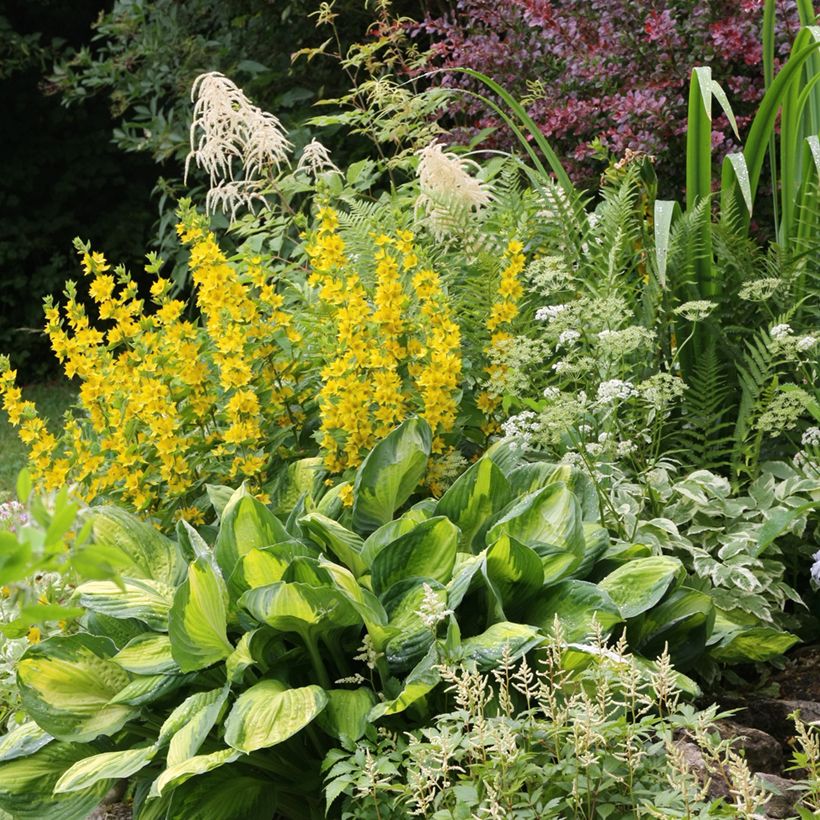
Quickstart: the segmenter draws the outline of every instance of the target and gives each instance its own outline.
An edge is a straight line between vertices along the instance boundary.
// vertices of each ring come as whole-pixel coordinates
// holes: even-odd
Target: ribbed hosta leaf
[[[139,771],[151,762],[157,751],[156,746],[152,745],[141,748],[97,754],[85,758],[72,765],[60,778],[53,789],[55,794],[79,791],[90,787],[103,780],[127,778]]]
[[[178,672],[179,668],[171,653],[171,645],[169,636],[164,634],[145,633],[133,639],[114,656],[113,660],[125,670],[140,675],[166,674]]]
[[[174,588],[161,582],[145,579],[135,579],[123,578],[124,589],[112,581],[93,581],[82,584],[75,593],[81,604],[87,608],[107,616],[121,619],[136,618],[146,623],[150,628],[161,631],[168,631],[168,615],[174,595]]]
[[[152,784],[150,794],[154,796],[161,796],[165,788],[176,786],[195,776],[202,775],[228,763],[235,762],[242,754],[234,749],[223,749],[204,755],[200,755],[188,758],[176,764],[169,766]],[[211,815],[202,815],[203,817]]]

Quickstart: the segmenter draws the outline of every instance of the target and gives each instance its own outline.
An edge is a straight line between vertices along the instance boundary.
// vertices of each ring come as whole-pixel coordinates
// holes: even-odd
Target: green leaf
[[[276,514],[286,516],[303,496],[314,498],[318,497],[322,489],[322,483],[326,472],[322,458],[317,456],[298,460],[279,469],[273,481],[264,487],[271,500],[271,505]]]
[[[123,574],[135,577],[154,580],[172,586],[176,585],[184,569],[175,543],[160,533],[153,527],[120,508],[106,506],[93,508],[91,519],[94,540],[100,544],[114,547],[123,557],[123,566],[131,568]]]
[[[386,643],[384,651],[392,672],[397,673],[411,667],[422,656],[427,652],[434,639],[433,630],[424,623],[419,613],[422,603],[427,594],[424,588],[425,581],[417,578],[402,581],[393,585],[383,599],[388,615],[388,628],[394,635]],[[446,608],[447,598],[447,590],[440,584],[432,580],[427,583],[433,596]]]
[[[22,504],[26,504],[31,494],[33,487],[33,483],[29,471],[24,468],[18,474],[16,482],[16,492],[18,500]]]
[[[287,688],[285,684],[277,680],[264,680],[245,691],[237,699],[225,722],[225,741],[233,748],[246,753],[279,744],[295,734],[315,719],[328,703],[328,698],[323,689],[314,685],[292,689]]]
[[[89,788],[100,781],[127,778],[144,768],[156,755],[157,747],[152,745],[140,748],[97,754],[80,760],[64,772],[54,787],[54,794],[73,792]]]
[[[189,565],[187,579],[177,590],[169,615],[169,633],[173,658],[184,672],[202,669],[228,657],[233,649],[227,638],[227,591],[223,580],[213,562],[201,556]]]
[[[186,681],[186,677],[179,675],[148,675],[136,677],[125,687],[110,700],[109,704],[127,704],[133,706],[143,706],[161,698],[183,685]]]
[[[218,689],[195,693],[187,698],[173,710],[160,729],[158,744],[163,745],[170,740],[196,718],[200,712],[207,711],[215,704],[217,705],[217,713],[226,700],[230,688],[226,685]],[[176,762],[183,758],[181,749],[172,754],[169,750],[169,756]],[[189,739],[183,739],[177,743],[187,749],[189,743]],[[196,753],[196,748],[190,754]]]
[[[83,634],[76,635],[52,638],[30,647],[17,665],[17,680],[25,710],[45,730],[58,739],[82,742],[92,740],[101,735],[110,735],[117,731],[138,712],[134,708],[123,705],[110,705],[110,700],[129,684],[129,676],[111,659],[117,649],[109,639]]]
[[[214,550],[217,561],[225,577],[230,577],[239,559],[251,550],[289,540],[290,535],[281,523],[266,506],[251,496],[244,486],[235,492],[223,511]]]
[[[211,753],[188,758],[178,763],[171,765],[152,783],[149,795],[153,797],[159,797],[168,786],[177,786],[195,776],[202,775],[226,764],[234,762],[241,757],[241,753],[233,749],[222,749]],[[213,815],[201,815],[210,817]]]
[[[322,729],[330,735],[345,744],[354,743],[363,736],[369,723],[368,717],[376,701],[376,697],[372,690],[364,687],[351,690],[343,689],[333,689],[326,692],[328,700],[326,708],[317,716],[317,722]]]
[[[680,215],[680,205],[674,201],[656,200],[654,206],[655,261],[659,285],[665,290],[667,284],[666,275],[670,237],[673,220]]]
[[[331,553],[358,577],[364,574],[368,568],[361,556],[363,541],[361,537],[335,521],[315,512],[303,517],[298,522],[306,535],[324,550]]]
[[[782,631],[772,627],[761,626],[748,628],[735,632],[724,641],[710,650],[710,654],[714,659],[726,663],[767,662],[782,655],[799,641],[798,637],[790,633]]]
[[[653,556],[633,560],[616,569],[599,582],[599,587],[609,594],[624,618],[629,619],[641,614],[657,604],[670,588],[683,578],[685,571],[683,565],[678,559],[667,556]]]
[[[374,559],[372,566],[373,591],[379,596],[399,580],[416,577],[431,579],[444,583],[450,580],[457,551],[460,532],[454,524],[443,516],[425,520],[409,532],[383,548]]]
[[[78,587],[75,594],[81,604],[86,608],[110,617],[121,619],[135,618],[142,621],[154,630],[168,631],[168,616],[174,596],[174,589],[165,583],[147,579],[122,578],[122,586],[112,581],[90,581]]]
[[[440,674],[438,670],[439,660],[438,648],[434,645],[429,649],[427,654],[414,668],[408,675],[400,692],[395,698],[376,704],[372,709],[368,717],[369,721],[374,722],[383,716],[397,714],[404,711],[410,706],[419,701],[432,691],[440,681]]]
[[[558,616],[563,626],[565,639],[570,642],[582,641],[593,634],[593,622],[597,621],[605,634],[609,633],[616,624],[622,622],[621,613],[606,591],[594,584],[579,580],[566,580],[544,591],[543,596],[528,610],[525,619],[528,623],[538,626],[547,634],[552,634],[555,616]]]
[[[160,736],[164,737],[173,727],[177,726],[182,716],[186,716],[185,723],[177,729],[170,739],[166,765],[171,768],[195,756],[222,714],[229,692],[227,685],[221,689],[197,694],[187,699],[171,715],[161,729]]]
[[[465,639],[462,643],[462,649],[466,657],[475,661],[480,671],[485,671],[499,666],[506,654],[510,661],[515,661],[542,642],[542,637],[534,626],[509,622],[502,622],[493,625],[480,635]]]
[[[407,511],[399,518],[383,525],[368,536],[363,545],[361,556],[367,567],[371,567],[376,556],[383,548],[411,530],[424,521],[430,518],[412,509]]]
[[[167,635],[148,633],[144,633],[129,641],[127,645],[116,654],[113,659],[118,665],[127,671],[141,675],[167,674],[179,672],[179,667],[172,655],[170,639]]]
[[[93,809],[99,804],[111,785],[111,781],[102,780],[87,789],[66,795],[54,795],[53,790],[58,781],[69,768],[95,751],[92,746],[76,743],[51,743],[33,754],[0,764],[0,809],[9,812],[15,820],[85,820]]]
[[[47,733],[31,720],[21,725],[4,736],[0,740],[0,763],[33,754],[53,740],[52,736]]]
[[[492,516],[501,510],[510,502],[512,495],[509,482],[503,472],[490,458],[486,456],[480,459],[461,475],[448,489],[441,498],[436,507],[435,515],[448,517],[461,531],[459,549],[468,552],[480,551],[483,544],[484,529]]]
[[[520,606],[541,589],[544,581],[544,568],[540,557],[533,549],[506,535],[502,535],[488,550],[486,557],[486,572],[488,578],[506,606]]]
[[[206,484],[205,487],[208,498],[218,519],[221,519],[226,507],[234,493],[234,489],[223,485]]]
[[[410,496],[423,476],[431,450],[432,435],[429,425],[421,418],[411,418],[404,422],[374,447],[361,464],[356,474],[354,485],[353,527],[358,532],[369,533],[391,520],[395,512]]]

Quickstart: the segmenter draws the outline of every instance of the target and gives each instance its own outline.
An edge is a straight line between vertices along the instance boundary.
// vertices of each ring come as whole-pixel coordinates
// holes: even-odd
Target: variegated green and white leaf
[[[113,660],[125,670],[139,675],[168,674],[179,672],[179,667],[172,655],[169,635],[163,634],[146,633],[133,639],[114,656]]]
[[[127,778],[139,771],[151,762],[157,751],[157,746],[151,745],[140,748],[98,754],[87,757],[74,764],[60,777],[54,788],[54,794],[73,792],[91,787],[100,781]]]
[[[75,594],[81,604],[88,609],[112,617],[120,619],[136,618],[147,624],[150,628],[161,631],[168,631],[168,614],[173,600],[174,590],[171,586],[155,580],[122,578],[123,587],[112,581],[90,581],[79,586]]]

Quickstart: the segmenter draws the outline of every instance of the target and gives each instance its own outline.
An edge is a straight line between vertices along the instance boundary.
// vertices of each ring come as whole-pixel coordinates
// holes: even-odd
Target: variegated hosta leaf
[[[592,622],[596,621],[605,634],[609,633],[614,625],[623,620],[620,612],[608,593],[595,584],[578,580],[567,580],[549,588],[527,609],[523,618],[527,623],[540,627],[547,635],[553,631],[555,617],[560,618],[566,641],[581,641],[593,634],[594,626]]]
[[[368,720],[375,721],[382,716],[397,714],[402,712],[435,689],[440,681],[440,674],[438,670],[440,659],[436,645],[432,645],[425,656],[414,668],[407,677],[400,693],[393,699],[376,704],[369,713]]]
[[[181,675],[159,675],[137,676],[115,696],[111,699],[110,704],[126,704],[134,706],[140,706],[151,703],[180,687],[187,681],[189,676]]]
[[[368,569],[361,556],[363,541],[361,537],[337,522],[318,513],[313,512],[299,519],[299,524],[308,537],[324,550],[330,553],[350,570],[357,577],[362,576]]]
[[[97,754],[84,758],[73,765],[60,777],[54,788],[54,794],[73,792],[88,788],[103,780],[127,778],[144,768],[156,756],[157,748],[154,744],[141,748]]]
[[[489,580],[506,606],[519,606],[541,589],[544,581],[544,568],[540,557],[533,549],[504,534],[488,549],[486,557],[486,572]]]
[[[60,740],[89,741],[100,735],[109,735],[119,730],[138,710],[130,706],[109,703],[130,681],[130,676],[111,659],[117,648],[109,639],[83,634],[64,637],[56,637],[30,647],[18,664],[17,679],[26,712],[44,729]]]
[[[480,635],[465,639],[461,645],[465,657],[475,660],[478,670],[485,671],[497,667],[506,656],[512,661],[516,660],[543,641],[539,631],[533,626],[508,622],[502,622],[493,625]]]
[[[189,565],[187,580],[177,589],[169,616],[169,632],[173,657],[183,671],[194,671],[207,667],[228,657],[234,649],[227,639],[227,591],[221,575],[211,559],[200,557]]]
[[[217,704],[219,708],[225,703],[230,687],[227,685],[221,688],[193,694],[187,698],[173,710],[160,729],[158,744],[163,745],[169,741],[202,711],[210,708],[213,704]]]
[[[0,739],[0,763],[33,754],[41,748],[51,742],[54,738],[32,721],[18,727]]]
[[[243,486],[234,493],[222,512],[219,530],[214,549],[217,561],[225,577],[230,577],[239,559],[251,550],[285,541],[290,537],[281,522],[260,502],[251,496]]]
[[[676,558],[668,556],[651,556],[630,561],[617,568],[599,582],[600,588],[607,592],[618,607],[623,617],[627,619],[632,618],[648,610],[659,602],[670,588],[676,585],[685,575],[683,564]]]
[[[116,654],[113,659],[119,666],[128,671],[139,675],[172,674],[180,671],[178,665],[171,654],[171,645],[169,636],[164,634],[145,633],[129,641],[127,645]]]
[[[147,579],[122,578],[124,589],[112,581],[90,581],[78,587],[75,594],[81,604],[88,609],[112,617],[121,619],[136,618],[146,623],[150,628],[161,631],[168,631],[168,614],[173,600],[174,592],[173,587],[158,581]]]
[[[178,728],[171,738],[167,758],[168,768],[182,763],[197,754],[205,739],[216,723],[223,711],[230,688],[226,685],[223,689],[195,695],[186,700],[184,712],[187,716],[184,724]],[[182,713],[179,707],[163,727],[163,730],[177,722]]]
[[[393,518],[395,512],[411,495],[424,474],[431,450],[432,434],[429,425],[421,418],[411,418],[404,422],[374,447],[361,464],[357,472],[354,483],[353,529],[361,533],[370,533]]]
[[[329,698],[321,687],[313,685],[294,689],[290,689],[278,680],[264,680],[242,693],[237,699],[225,723],[225,741],[235,749],[246,753],[259,749],[273,746],[286,740],[314,720],[327,704]]]
[[[447,610],[447,591],[442,585],[434,581],[425,582],[421,579],[412,578],[394,585],[385,597],[384,603],[389,617],[388,628],[395,633],[386,643],[384,651],[392,672],[397,673],[407,670],[427,652],[435,638],[433,627],[421,617],[425,607],[433,610],[437,609],[442,613]]]
[[[225,764],[233,762],[241,757],[241,753],[233,749],[222,749],[206,755],[200,755],[187,758],[178,763],[169,766],[151,785],[150,794],[153,797],[161,796],[164,790],[170,786],[180,785],[192,777],[204,774]]]
[[[326,708],[317,716],[317,722],[327,733],[344,742],[353,743],[363,736],[368,724],[368,716],[373,706],[376,702],[376,697],[372,690],[364,687],[351,690],[343,689],[335,689],[326,691],[328,702]]]
[[[172,586],[179,582],[181,573],[184,569],[177,547],[174,542],[161,534],[152,526],[140,520],[135,516],[117,507],[102,506],[94,508],[91,520],[94,540],[101,544],[114,547],[122,553],[126,568],[130,564],[133,570],[124,570],[125,575],[155,580]]]
[[[100,780],[88,788],[68,794],[53,794],[53,789],[64,773],[77,763],[95,752],[94,747],[85,744],[56,742],[51,743],[32,754],[0,763],[0,808],[17,820],[84,820],[99,803],[111,786],[111,780]]]

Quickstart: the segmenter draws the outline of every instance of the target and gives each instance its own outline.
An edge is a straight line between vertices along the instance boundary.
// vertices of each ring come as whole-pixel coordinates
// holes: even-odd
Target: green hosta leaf
[[[216,706],[214,714],[218,714],[226,700],[229,692],[228,684],[221,688],[193,694],[187,698],[173,710],[161,727],[158,742],[161,746],[170,740],[198,718],[201,712],[212,713],[212,707]],[[178,749],[172,753],[169,750],[169,756],[174,762],[178,762],[185,757],[184,750],[190,748],[190,733],[177,742]],[[188,756],[192,755],[199,749],[198,745]],[[194,736],[201,730],[201,726],[194,731]]]
[[[791,633],[785,632],[772,627],[761,626],[746,628],[731,635],[720,644],[711,648],[710,655],[717,660],[728,663],[765,662],[781,656],[790,648],[799,642],[799,638]]]
[[[296,540],[289,540],[275,545],[252,549],[240,559],[228,581],[228,587],[233,601],[249,589],[270,584],[282,580],[291,562],[298,557],[317,557],[320,553]]]
[[[110,787],[111,780],[102,780],[87,789],[69,794],[54,795],[53,790],[62,775],[76,763],[86,758],[95,751],[92,746],[76,743],[51,743],[35,753],[0,764],[0,809],[9,812],[15,820],[84,820],[100,802]]]
[[[135,579],[123,578],[122,582],[124,589],[112,581],[93,581],[83,584],[77,588],[76,595],[83,606],[107,616],[122,619],[135,618],[142,621],[154,630],[168,631],[168,614],[173,600],[174,588],[161,582],[145,579]]]
[[[565,639],[571,642],[582,641],[593,633],[593,622],[596,621],[607,635],[615,624],[622,622],[621,613],[606,591],[594,584],[578,580],[568,580],[560,583],[544,591],[543,595],[527,612],[525,619],[528,623],[538,626],[547,634],[552,633],[555,616],[559,617],[563,627]]]
[[[477,555],[458,552],[451,579],[447,584],[448,600],[448,607],[454,610],[461,604],[464,597],[474,584],[485,562],[486,554],[483,552]]]
[[[282,631],[290,631],[302,634],[311,629],[328,630],[359,624],[359,617],[346,599],[331,587],[315,587],[302,583],[279,582],[250,590],[239,599],[239,605],[244,608],[259,621]]]
[[[321,457],[311,457],[298,460],[289,464],[285,467],[279,469],[273,481],[264,488],[271,499],[271,506],[277,515],[288,515],[301,497],[317,498],[322,490],[322,484],[326,471]]]
[[[368,717],[376,701],[376,697],[372,690],[362,687],[353,690],[337,689],[325,691],[328,699],[326,708],[317,716],[317,722],[328,734],[344,743],[354,743],[363,736],[369,722]]]
[[[15,729],[0,739],[0,763],[33,754],[54,739],[32,721],[24,724]]]
[[[170,786],[176,786],[185,782],[195,776],[202,775],[226,764],[234,762],[241,757],[241,753],[233,749],[223,749],[208,754],[191,757],[168,767],[152,784],[149,794],[154,797],[161,796],[164,790]]]
[[[184,711],[191,715],[184,725],[179,728],[171,738],[167,756],[167,764],[169,768],[177,765],[195,756],[222,713],[229,693],[229,689],[227,685],[214,697],[214,692],[198,693],[207,696],[192,702],[190,698],[186,701],[188,705]],[[197,706],[201,707],[194,711],[191,706]],[[178,713],[174,718],[173,724],[179,717]]]
[[[116,548],[123,556],[123,567],[131,567],[124,574],[146,579],[152,579],[171,586],[176,584],[184,570],[176,545],[153,527],[120,508],[104,506],[94,508],[91,518],[94,540],[98,543]]]
[[[234,493],[234,489],[223,485],[206,484],[205,487],[208,498],[219,520],[222,517],[224,510]]]
[[[444,494],[437,504],[435,514],[439,516],[445,516],[461,530],[460,549],[467,552],[480,550],[483,545],[484,530],[491,517],[505,507],[512,498],[510,484],[502,471],[490,458],[486,456],[480,459],[461,475]]]
[[[186,677],[181,675],[149,675],[136,677],[123,689],[111,699],[110,704],[126,704],[134,706],[141,706],[153,702],[183,685],[186,681]]]
[[[376,555],[386,546],[412,530],[419,524],[430,518],[414,510],[408,510],[399,518],[380,527],[375,531],[364,541],[361,556],[367,567],[371,567]]]
[[[586,578],[609,547],[610,537],[607,529],[597,524],[589,522],[584,522],[583,527],[585,545],[583,558],[580,563],[572,568],[571,577],[582,579]]]
[[[711,632],[715,616],[715,609],[710,595],[681,586],[658,605],[646,612],[628,631],[629,642],[643,655],[654,657],[660,654],[667,645],[676,667],[685,667],[704,652],[707,638]]]
[[[503,535],[507,535],[522,543],[534,548],[541,545],[550,545],[572,554],[580,561],[584,551],[583,521],[580,506],[574,494],[562,483],[553,483],[541,489],[526,495],[511,504],[488,531],[486,538],[488,546],[494,543]]]
[[[544,568],[540,557],[534,550],[504,534],[486,552],[486,574],[505,606],[520,606],[541,589],[544,581]]]
[[[480,671],[485,671],[497,667],[501,662],[506,653],[511,661],[516,660],[543,641],[539,631],[533,626],[508,622],[502,622],[493,625],[480,635],[466,639],[461,643],[464,656],[475,661]]]
[[[120,666],[127,671],[140,675],[166,674],[178,672],[180,668],[172,656],[170,638],[163,634],[144,633],[129,641],[127,645],[114,656],[113,660]]]
[[[183,672],[193,671],[207,667],[228,657],[233,649],[227,638],[227,593],[224,581],[212,561],[201,556],[190,564],[186,581],[177,589],[169,616],[169,632],[173,657]]]
[[[134,708],[123,705],[110,705],[109,701],[129,683],[129,676],[111,659],[117,649],[111,640],[85,634],[78,634],[66,637],[55,637],[30,647],[17,665],[17,680],[25,710],[44,729],[56,738],[81,742],[92,740],[100,735],[110,735],[117,731],[138,712]]]
[[[124,648],[131,640],[146,634],[146,627],[144,623],[136,619],[117,619],[92,611],[87,611],[84,621],[85,631],[89,634],[107,638],[114,642],[118,650]]]
[[[403,423],[375,446],[359,467],[354,482],[353,526],[356,531],[365,533],[371,532],[392,519],[396,510],[409,498],[423,476],[431,450],[432,435],[429,425],[421,418],[411,418]]]
[[[298,521],[306,535],[324,550],[330,553],[340,561],[357,577],[362,576],[368,569],[361,556],[363,541],[360,536],[344,527],[337,522],[318,513],[311,513]]]
[[[619,567],[636,559],[652,557],[652,550],[650,546],[639,543],[633,544],[615,543],[606,548],[594,567],[594,577],[599,579],[609,574]]]
[[[627,619],[635,617],[648,610],[659,602],[670,588],[683,579],[685,570],[681,562],[676,558],[665,556],[653,556],[633,560],[619,567],[599,582],[600,588],[607,592],[620,610],[623,617]]]
[[[144,768],[156,755],[157,747],[153,745],[147,747],[97,754],[83,759],[72,765],[60,778],[53,789],[55,794],[71,792],[86,789],[104,780],[127,778]]]
[[[425,582],[420,579],[408,579],[394,585],[383,600],[389,617],[388,628],[396,634],[386,642],[385,654],[393,672],[400,672],[408,668],[427,652],[434,639],[433,629],[425,624],[419,613],[427,596],[438,602],[442,609],[446,609],[447,601],[447,590],[435,581],[427,582],[430,592],[425,591]]]
[[[383,548],[374,559],[372,567],[372,580],[374,592],[381,594],[399,580],[415,577],[428,578],[444,583],[450,580],[458,546],[459,530],[454,524],[444,517],[437,517],[426,520],[409,532]]]
[[[433,644],[427,654],[414,668],[408,675],[398,696],[393,699],[375,705],[368,716],[368,720],[373,722],[386,715],[392,715],[400,713],[429,694],[440,683],[440,675],[438,668],[440,659],[437,647]]]
[[[217,561],[225,577],[230,577],[239,559],[251,550],[289,540],[290,536],[282,524],[266,506],[251,496],[243,486],[235,492],[228,503],[224,508],[214,549]]]
[[[225,722],[225,741],[233,748],[247,753],[259,749],[273,746],[286,740],[314,720],[327,704],[328,698],[323,689],[314,685],[293,689],[287,688],[285,684],[277,680],[264,680],[242,693],[237,699]]]
[[[251,642],[259,630],[253,630],[243,634],[233,652],[226,660],[226,668],[228,680],[233,683],[241,683],[245,670],[256,664],[251,647]]]

